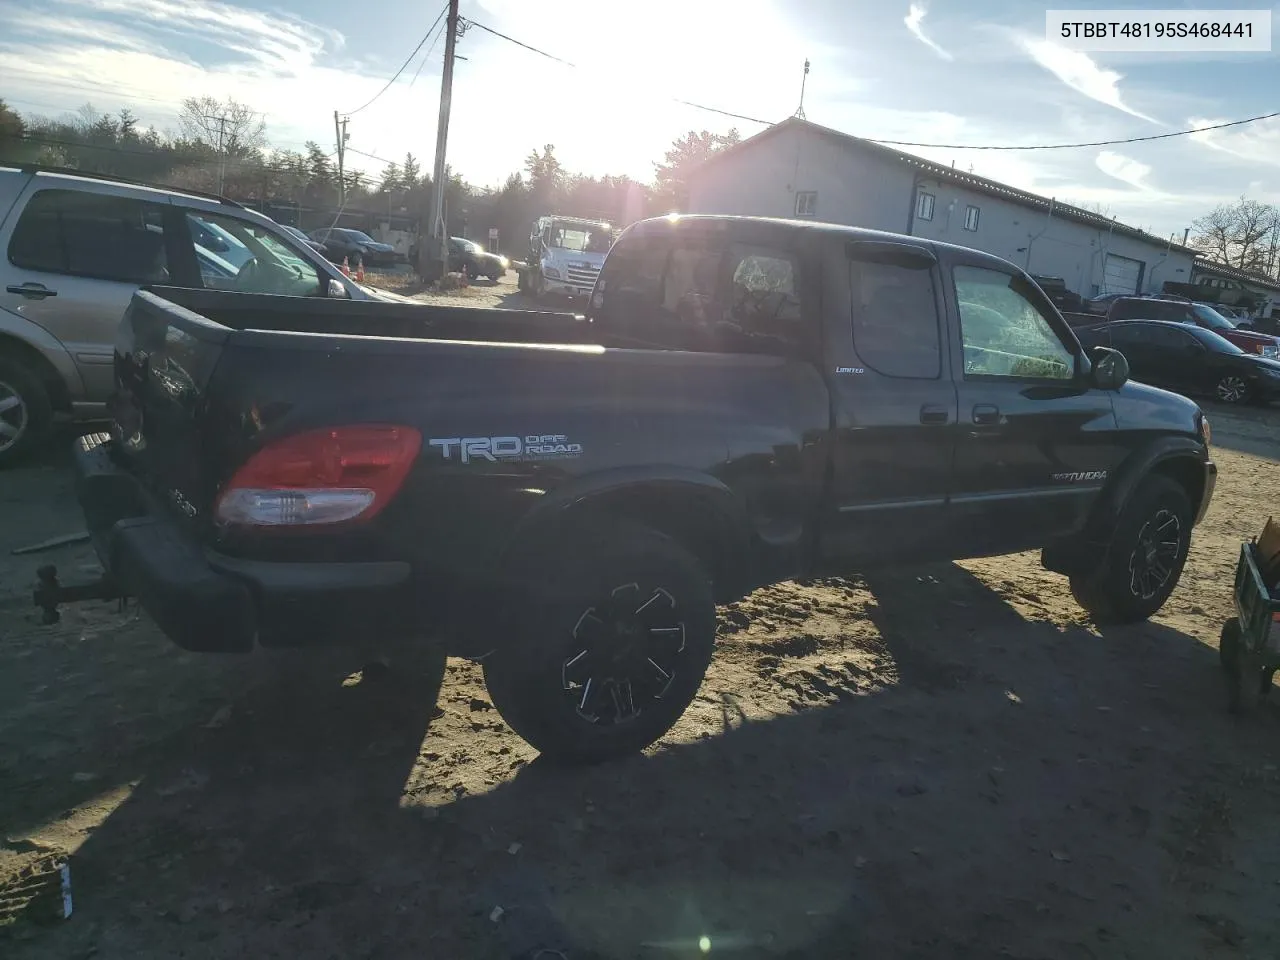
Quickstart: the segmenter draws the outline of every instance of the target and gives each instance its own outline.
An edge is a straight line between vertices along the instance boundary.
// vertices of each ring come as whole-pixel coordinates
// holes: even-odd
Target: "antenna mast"
[[[804,107],[805,92],[807,83],[807,77],[810,71],[810,62],[807,58],[804,63],[800,101],[798,108],[794,116],[799,119],[806,119]]]

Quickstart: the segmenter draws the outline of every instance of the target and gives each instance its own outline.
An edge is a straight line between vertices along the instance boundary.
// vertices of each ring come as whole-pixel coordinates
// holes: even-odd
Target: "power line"
[[[412,87],[416,81],[426,63],[430,60],[433,51],[440,38],[443,34],[443,27],[436,34],[426,53],[423,57],[413,77],[410,82],[409,86]]]
[[[397,162],[380,157],[367,152],[356,149],[348,146],[346,150],[364,157],[378,161],[389,165]]]
[[[1031,145],[974,145],[923,143],[904,141],[871,139],[870,142],[892,146],[906,146],[922,148],[1005,151],[1047,150],[1119,145],[1172,138],[1243,125],[1264,120],[1280,117],[1280,111],[1223,123],[1166,133],[1110,140],[1086,142]]]
[[[1003,151],[1055,150],[1119,145],[1167,139],[1238,126],[1280,117],[1279,111],[1243,119],[1166,133],[1099,141],[1027,145],[982,145],[933,143],[869,138],[860,138],[879,145],[937,149]],[[570,67],[578,67],[574,63],[500,32],[473,20],[466,20],[469,24],[539,55]],[[676,103],[728,117],[770,126],[773,122],[677,98],[670,98]]]
[[[544,57],[572,68],[578,68],[577,64],[519,40],[476,21],[465,18],[466,23]],[[728,117],[756,123],[766,126],[772,126],[773,122],[673,97],[671,101],[687,106]]]
[[[442,9],[436,19],[424,34],[414,49],[391,78],[387,81],[383,88],[368,101],[354,110],[345,112],[345,116],[351,116],[361,111],[369,106],[385,93],[398,78],[417,55],[446,12],[447,6]]]
[[[565,65],[576,68],[578,65],[569,61],[509,36],[474,20],[464,18],[465,22],[493,35],[547,58]]]

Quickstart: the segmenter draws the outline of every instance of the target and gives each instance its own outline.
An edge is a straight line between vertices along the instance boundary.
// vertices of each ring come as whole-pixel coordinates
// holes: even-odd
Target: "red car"
[[[1107,321],[1132,320],[1163,320],[1193,325],[1211,330],[1247,352],[1273,359],[1280,357],[1280,338],[1265,334],[1237,329],[1234,324],[1209,306],[1187,300],[1152,297],[1121,297],[1112,301],[1106,316]]]

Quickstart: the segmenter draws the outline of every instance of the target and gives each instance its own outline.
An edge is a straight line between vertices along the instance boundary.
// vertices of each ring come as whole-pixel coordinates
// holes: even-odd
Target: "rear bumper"
[[[207,550],[161,510],[138,481],[114,463],[109,435],[94,434],[78,438],[75,449],[76,490],[92,540],[105,570],[125,594],[136,598],[165,634],[179,646],[192,651],[248,652],[255,646],[308,646],[351,641],[366,633],[403,632],[412,622],[411,565],[401,562],[327,563],[281,563],[233,558]]]

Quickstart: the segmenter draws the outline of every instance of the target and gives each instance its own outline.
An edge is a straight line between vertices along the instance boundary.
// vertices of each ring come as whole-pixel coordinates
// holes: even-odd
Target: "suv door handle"
[[[933,405],[925,404],[920,409],[920,423],[928,425],[944,425],[948,423],[950,419],[950,407],[942,405]]]
[[[41,300],[47,297],[57,296],[57,291],[46,288],[42,283],[27,282],[19,285],[10,285],[6,286],[6,292],[23,296],[29,299]]]
[[[1000,415],[999,407],[991,404],[978,404],[973,407],[972,414],[973,423],[983,425],[998,424]]]

